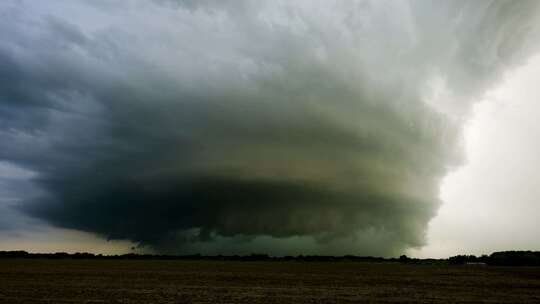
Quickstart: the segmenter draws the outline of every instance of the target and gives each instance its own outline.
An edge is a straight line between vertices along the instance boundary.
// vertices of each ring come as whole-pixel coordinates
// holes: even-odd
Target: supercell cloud
[[[438,3],[423,1],[5,1],[0,3],[0,160],[5,168],[26,173],[40,195],[25,196],[9,208],[59,227],[94,233],[109,239],[125,239],[160,252],[187,252],[211,246],[224,253],[265,248],[276,253],[306,252],[392,255],[423,244],[426,225],[439,209],[438,184],[449,168],[461,164],[460,129],[473,101],[498,81],[506,70],[524,62],[536,50],[533,41],[538,41],[538,1],[458,1]],[[0,214],[0,230],[11,222]]]

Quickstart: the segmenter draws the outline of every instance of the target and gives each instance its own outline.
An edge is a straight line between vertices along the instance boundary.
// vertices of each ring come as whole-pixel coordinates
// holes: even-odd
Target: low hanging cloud
[[[538,34],[538,1],[458,1],[436,4],[425,1],[153,1],[93,2],[71,1],[40,2],[6,1],[0,4],[0,155],[0,160],[36,174],[30,179],[44,194],[17,204],[18,210],[56,226],[95,233],[110,239],[126,239],[161,252],[184,252],[219,242],[221,250],[235,252],[233,243],[242,238],[240,247],[256,250],[271,241],[280,253],[297,252],[290,240],[312,240],[307,251],[389,255],[423,244],[425,228],[438,209],[438,184],[449,168],[461,164],[460,128],[474,100],[498,81],[506,70],[524,62],[534,52]]]

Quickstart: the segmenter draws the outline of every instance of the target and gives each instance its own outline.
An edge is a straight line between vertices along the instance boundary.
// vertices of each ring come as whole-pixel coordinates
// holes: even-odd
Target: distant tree
[[[490,255],[487,263],[491,265],[510,266],[540,266],[540,252],[526,251],[505,251],[503,252],[495,252]]]
[[[447,259],[450,264],[456,265],[460,265],[468,263],[475,263],[479,262],[477,257],[474,255],[456,255],[458,256],[453,256]]]
[[[400,261],[403,262],[407,262],[411,259],[409,257],[405,255],[401,255],[399,258]]]

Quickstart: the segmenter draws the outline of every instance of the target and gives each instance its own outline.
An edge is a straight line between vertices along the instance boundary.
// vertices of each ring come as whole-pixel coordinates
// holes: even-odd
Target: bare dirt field
[[[0,303],[333,303],[372,302],[393,303],[397,302],[454,303],[472,302],[493,303],[540,303],[540,268],[522,267],[415,265],[396,263],[326,262],[249,262],[129,260],[45,260],[1,259],[0,264]]]

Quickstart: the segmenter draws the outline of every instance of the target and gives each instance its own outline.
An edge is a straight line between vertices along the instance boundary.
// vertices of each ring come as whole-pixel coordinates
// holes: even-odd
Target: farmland
[[[306,303],[397,302],[491,302],[495,303],[540,302],[540,267],[506,267],[467,265],[421,265],[393,262],[372,263],[362,262],[319,262],[279,261],[252,262],[215,261],[120,260],[49,259],[0,259],[0,303]]]

